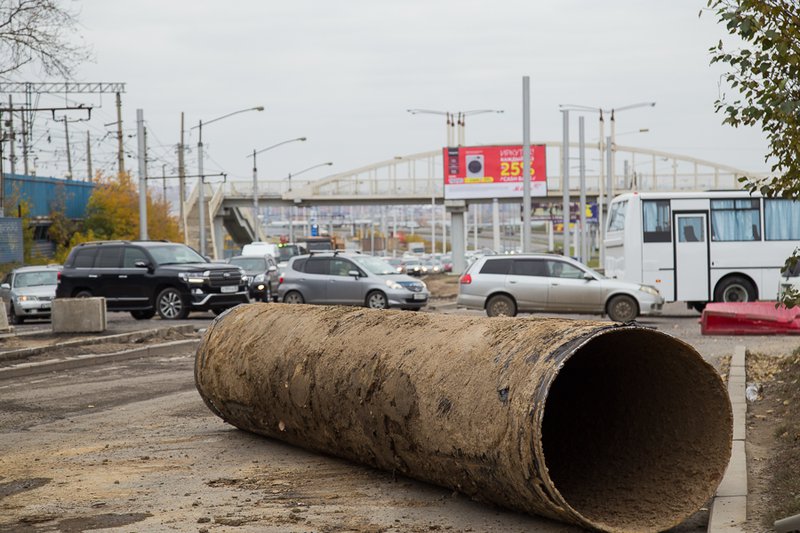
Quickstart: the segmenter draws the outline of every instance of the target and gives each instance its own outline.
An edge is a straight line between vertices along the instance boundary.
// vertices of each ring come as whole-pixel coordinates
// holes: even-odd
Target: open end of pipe
[[[715,370],[687,345],[655,331],[625,329],[595,337],[570,357],[555,379],[547,398],[542,430],[545,461],[550,479],[569,506],[595,528],[613,531],[660,531],[680,523],[704,505],[713,494],[723,475],[730,456],[731,436],[731,412],[727,393]]]

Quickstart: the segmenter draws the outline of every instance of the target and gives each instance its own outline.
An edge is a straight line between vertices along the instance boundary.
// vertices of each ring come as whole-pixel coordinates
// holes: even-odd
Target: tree
[[[60,241],[56,259],[62,263],[70,249],[79,243],[95,240],[134,240],[139,238],[139,197],[129,173],[122,173],[115,178],[97,177],[98,183],[88,201],[85,218],[82,225],[82,230],[73,232],[66,222],[59,223],[56,227],[54,236]],[[147,201],[148,232],[151,239],[163,239],[176,242],[182,241],[177,219],[169,214],[169,204],[164,200],[155,201],[148,192]]]
[[[800,200],[800,4],[795,0],[708,0],[708,6],[731,35],[740,38],[736,48],[727,49],[721,41],[710,49],[712,56],[711,63],[723,63],[731,68],[725,79],[738,94],[732,101],[723,93],[715,103],[716,111],[724,114],[723,122],[734,126],[760,126],[767,136],[769,151],[764,160],[771,163],[771,175],[763,180],[747,177],[741,179],[746,189],[766,196]],[[784,296],[783,301],[789,307],[800,305],[800,293],[794,292]],[[786,260],[786,268],[794,267],[800,259],[800,247]]]
[[[62,8],[57,0],[0,0],[0,76],[15,72],[25,65],[37,62],[47,74],[55,74],[69,79],[75,66],[89,57],[87,46],[74,43],[77,21],[73,12]]]

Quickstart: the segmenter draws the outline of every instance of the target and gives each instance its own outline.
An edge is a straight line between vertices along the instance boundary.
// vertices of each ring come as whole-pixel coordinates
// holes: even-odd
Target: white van
[[[269,255],[274,258],[278,258],[278,246],[275,244],[265,242],[257,241],[243,246],[241,256],[262,256]]]

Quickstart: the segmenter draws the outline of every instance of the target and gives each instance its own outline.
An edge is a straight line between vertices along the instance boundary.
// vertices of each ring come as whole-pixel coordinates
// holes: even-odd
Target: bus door
[[[674,220],[673,227],[675,232],[674,245],[675,267],[675,301],[710,301],[709,292],[709,243],[707,227],[708,212],[673,212]]]

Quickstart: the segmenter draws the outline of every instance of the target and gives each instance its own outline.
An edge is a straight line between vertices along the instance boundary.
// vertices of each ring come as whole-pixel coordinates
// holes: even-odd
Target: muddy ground
[[[800,348],[792,355],[784,358],[752,353],[747,355],[747,382],[761,385],[757,400],[748,403],[747,423],[748,499],[748,531],[758,532],[771,530],[775,520],[800,514]]]

